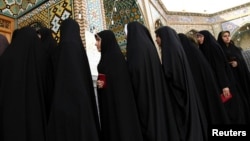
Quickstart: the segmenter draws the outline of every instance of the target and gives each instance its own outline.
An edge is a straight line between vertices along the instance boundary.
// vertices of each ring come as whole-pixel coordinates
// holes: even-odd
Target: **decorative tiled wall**
[[[72,12],[73,10],[72,5],[72,1],[70,0],[51,0],[47,2],[29,13],[22,17],[18,19],[18,28],[25,26],[30,25],[34,23],[40,23],[44,26],[48,27],[49,28],[53,31],[53,36],[58,42],[60,34],[59,31],[60,23],[65,19],[73,16]]]
[[[71,0],[66,0],[62,1],[54,5],[49,8],[49,17],[50,27],[54,34],[54,38],[57,40],[59,40],[60,34],[59,35],[59,30],[61,22],[71,16],[72,16],[72,7]]]
[[[15,18],[19,17],[28,12],[42,3],[46,1],[49,1],[47,0],[0,0],[0,13],[2,13],[4,15],[9,16]]]
[[[227,30],[231,32],[233,34],[242,26],[247,23],[250,23],[250,15],[246,16],[245,16],[239,19],[232,20],[225,22],[221,24],[223,30]]]
[[[100,51],[99,53],[95,45],[96,40],[95,39],[94,34],[103,30],[106,29],[105,24],[105,15],[104,11],[103,0],[86,0],[86,18],[83,20],[87,20],[87,27],[85,32],[86,44],[86,51],[88,58],[92,75],[92,76],[96,76],[98,75],[97,66],[99,62],[100,58]],[[95,78],[94,80],[96,80]]]
[[[114,4],[114,0],[103,0],[104,4],[105,12],[105,16],[107,24],[107,29],[108,29],[112,30],[115,34],[118,42],[121,47],[122,51],[124,51],[126,44],[124,29],[124,25],[132,21],[136,21],[140,22],[144,24],[144,19],[136,1],[136,0],[117,1],[116,4]]]
[[[103,0],[86,0],[87,12],[87,13],[86,17],[88,26],[87,30],[91,32],[91,33],[98,32],[104,29],[105,29],[105,21],[104,21],[105,19],[103,18],[104,14],[102,10],[103,10],[102,4]]]

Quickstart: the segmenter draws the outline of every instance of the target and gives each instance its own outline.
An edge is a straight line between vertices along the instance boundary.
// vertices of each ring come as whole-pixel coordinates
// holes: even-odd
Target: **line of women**
[[[163,26],[155,31],[156,37],[156,41],[161,51],[161,57],[158,56],[157,51],[151,36],[147,28],[143,25],[137,22],[132,22],[125,25],[125,30],[127,42],[127,53],[125,59],[120,50],[114,35],[111,30],[105,30],[100,32],[95,35],[97,48],[101,53],[101,58],[98,67],[98,72],[106,76],[104,81],[100,79],[97,81],[100,111],[101,125],[101,139],[107,141],[126,140],[125,136],[131,138],[128,140],[163,141],[204,141],[208,140],[209,126],[218,125],[226,125],[249,124],[249,93],[245,87],[248,83],[249,77],[247,73],[240,73],[245,81],[237,80],[233,73],[232,62],[225,59],[226,53],[209,31],[200,31],[197,35],[199,43],[199,47],[188,37],[184,34],[179,34],[172,28],[168,26]],[[237,57],[236,63],[240,64],[244,64],[240,52],[232,57]],[[232,98],[223,103],[221,97],[229,98],[232,96]],[[121,129],[126,129],[129,127],[133,128],[132,132]],[[139,121],[140,131],[138,131],[138,125],[134,123]],[[241,89],[245,91],[242,93],[237,92]],[[223,37],[220,33],[218,40]],[[236,85],[240,81],[244,84]],[[201,43],[200,35],[203,39]],[[131,122],[132,116],[134,120]],[[127,124],[122,126],[125,122]],[[130,95],[134,95],[134,98]]]
[[[80,29],[78,23],[70,18],[63,21],[60,28],[60,40],[58,46],[53,38],[49,29],[44,28],[36,32],[32,27],[24,27],[15,31],[10,44],[6,49],[0,59],[0,141],[114,141],[208,141],[208,126],[220,124],[249,124],[249,93],[247,85],[248,81],[247,74],[243,74],[242,69],[247,68],[241,56],[233,51],[227,51],[229,45],[236,50],[235,46],[225,43],[225,50],[208,31],[199,31],[199,49],[185,34],[177,34],[175,30],[168,26],[163,26],[155,31],[157,43],[161,50],[161,57],[159,57],[156,46],[148,29],[142,24],[138,22],[131,22],[126,25],[127,52],[126,57],[122,54],[114,34],[111,30],[105,30],[95,34],[97,50],[102,54],[97,68],[99,75],[97,82],[97,90],[98,100],[96,101],[88,59],[80,35]],[[231,99],[224,103],[221,100],[221,94],[225,97],[232,95]],[[224,34],[230,32],[224,32],[219,35],[224,42]],[[226,58],[235,58],[230,61]]]

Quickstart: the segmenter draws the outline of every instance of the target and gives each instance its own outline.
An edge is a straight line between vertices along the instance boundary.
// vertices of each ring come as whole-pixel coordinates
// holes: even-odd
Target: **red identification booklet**
[[[99,73],[98,76],[98,80],[100,80],[104,82],[103,88],[106,88],[106,78],[105,74],[103,74]]]
[[[221,95],[221,99],[223,103],[224,103],[231,99],[232,98],[232,94],[230,93],[231,94],[227,97],[225,97],[222,93]]]

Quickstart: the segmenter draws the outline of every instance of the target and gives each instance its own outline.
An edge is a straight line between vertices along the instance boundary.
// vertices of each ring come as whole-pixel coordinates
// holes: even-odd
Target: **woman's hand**
[[[104,84],[104,81],[100,80],[97,80],[97,88],[103,88]]]
[[[229,97],[230,95],[230,89],[227,87],[226,87],[222,89],[223,94],[225,97]]]
[[[232,61],[230,62],[229,62],[232,67],[237,67],[238,63],[237,65],[237,61]]]

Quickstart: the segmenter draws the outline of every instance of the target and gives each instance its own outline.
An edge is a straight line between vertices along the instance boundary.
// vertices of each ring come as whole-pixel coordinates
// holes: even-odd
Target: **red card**
[[[98,76],[98,80],[100,80],[104,82],[103,88],[106,88],[106,75],[104,74],[99,73]]]
[[[231,99],[232,98],[232,94],[231,94],[227,97],[225,97],[222,93],[221,95],[221,99],[223,103],[224,103]]]

